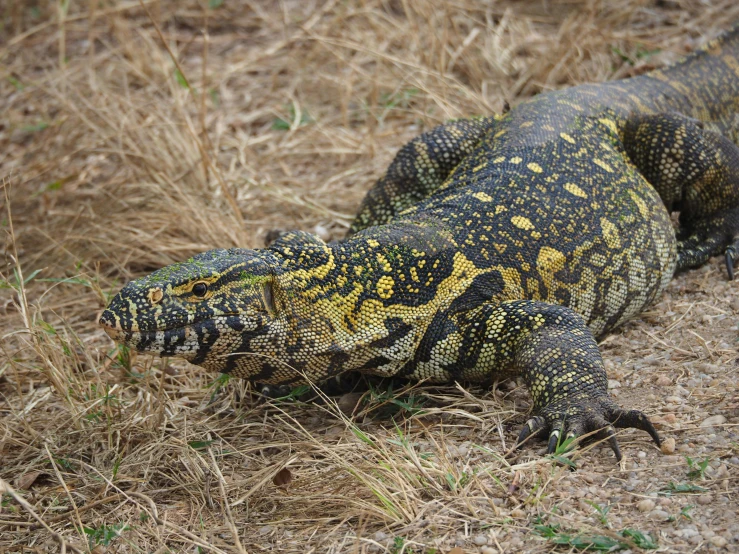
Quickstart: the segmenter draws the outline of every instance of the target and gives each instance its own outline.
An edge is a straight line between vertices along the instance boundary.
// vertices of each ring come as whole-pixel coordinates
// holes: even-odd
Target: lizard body
[[[584,85],[537,96],[501,116],[447,122],[404,146],[385,174],[366,197],[346,240],[328,244],[308,233],[288,232],[265,250],[212,250],[127,284],[100,318],[110,336],[141,351],[180,356],[200,366],[265,383],[286,384],[323,380],[350,370],[434,381],[489,382],[503,372],[522,374],[532,395],[536,415],[527,422],[518,440],[548,434],[550,452],[561,438],[600,430],[620,457],[612,426],[641,428],[660,441],[647,417],[637,410],[623,411],[608,396],[606,375],[595,339],[644,310],[664,289],[676,270],[699,265],[715,254],[725,253],[730,276],[739,246],[739,149],[732,143],[739,104],[739,30],[733,30],[672,67],[623,81]],[[670,212],[680,211],[679,229],[673,229]]]

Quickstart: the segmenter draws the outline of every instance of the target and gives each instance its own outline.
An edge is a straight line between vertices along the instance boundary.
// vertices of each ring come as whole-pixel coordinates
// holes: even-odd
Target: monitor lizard
[[[112,300],[99,321],[113,339],[143,352],[180,357],[208,369],[274,385],[319,382],[348,371],[440,382],[490,382],[500,375],[521,374],[533,399],[533,416],[524,424],[517,443],[533,436],[548,438],[549,453],[565,438],[593,433],[607,440],[620,461],[614,426],[646,430],[659,446],[660,438],[643,411],[622,409],[608,396],[606,371],[595,340],[641,312],[662,292],[676,271],[702,264],[712,255],[724,254],[730,278],[739,250],[739,149],[735,146],[739,91],[739,27],[669,67],[624,80],[580,86],[541,94],[498,116],[449,121],[421,135],[401,149],[387,171],[367,195],[345,240],[329,243],[301,230],[285,233],[266,249],[213,249],[128,283]],[[671,212],[679,212],[679,225],[671,222]]]

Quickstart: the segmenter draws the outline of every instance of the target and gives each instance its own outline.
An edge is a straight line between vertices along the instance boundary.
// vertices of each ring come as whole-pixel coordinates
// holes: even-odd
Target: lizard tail
[[[659,102],[668,110],[680,112],[690,117],[706,122],[711,129],[736,140],[739,126],[739,24],[732,29],[712,40],[682,60],[667,68],[655,71],[643,76],[659,89],[662,97]]]

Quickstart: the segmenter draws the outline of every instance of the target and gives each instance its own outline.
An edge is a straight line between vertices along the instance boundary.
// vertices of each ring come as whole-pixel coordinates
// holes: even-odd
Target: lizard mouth
[[[187,359],[196,354],[199,348],[198,334],[193,325],[187,325],[165,330],[153,330],[149,331],[129,330],[101,321],[100,323],[103,329],[110,338],[117,343],[125,345],[142,353],[148,353],[163,356],[180,356]]]
[[[164,333],[182,331],[199,324],[203,324],[208,320],[195,321],[177,325],[173,325],[149,330],[141,330],[135,322],[127,329],[122,327],[119,321],[109,310],[105,310],[102,314],[98,322],[111,339],[118,341],[124,337],[136,334],[143,336],[153,336],[157,333],[163,332]],[[233,317],[237,317],[241,314],[234,312],[213,315],[210,319],[214,321]]]
[[[223,334],[226,327],[238,331],[237,314],[220,314],[204,321],[190,323],[160,329],[146,330],[141,330],[137,327],[129,329],[123,328],[113,315],[105,311],[101,317],[99,323],[107,335],[114,341],[132,348],[139,352],[153,354],[166,357],[171,356],[178,356],[190,360],[197,356],[198,352],[208,351],[207,345]]]

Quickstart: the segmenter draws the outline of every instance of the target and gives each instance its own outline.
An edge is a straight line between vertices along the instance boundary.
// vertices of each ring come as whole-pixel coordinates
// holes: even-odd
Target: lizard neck
[[[276,280],[283,326],[290,326],[289,336],[307,347],[302,350],[312,352],[312,359],[303,364],[306,373],[321,379],[349,369],[392,375],[410,360],[428,325],[439,310],[444,308],[468,286],[477,271],[472,263],[465,258],[449,235],[438,226],[413,224],[391,224],[369,229],[343,242],[327,244],[308,234],[292,233],[269,248],[277,261]],[[317,375],[311,368],[320,369],[329,373]]]

